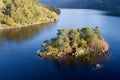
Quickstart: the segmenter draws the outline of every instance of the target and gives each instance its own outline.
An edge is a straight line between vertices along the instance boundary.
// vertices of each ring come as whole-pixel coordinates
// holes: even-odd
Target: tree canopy
[[[79,29],[59,29],[57,35],[58,36],[54,38],[49,41],[48,40],[43,42],[43,44],[44,50],[39,53],[38,54],[42,57],[52,60],[59,62],[63,62],[61,61],[68,63],[65,61],[69,60],[69,57],[73,59],[72,62],[75,60],[75,61],[79,61],[84,63],[88,63],[90,64],[95,62],[101,58],[102,60],[104,55],[104,57],[108,55],[107,53],[109,46],[107,42],[105,41],[104,40],[101,35],[98,27],[94,28],[86,27],[83,28]]]
[[[98,40],[102,40],[103,42],[103,38],[102,38],[98,27],[94,28],[96,29],[92,28],[86,27],[85,28],[77,29],[59,29],[57,35],[57,37],[52,39],[50,40],[52,41],[46,41],[42,44],[45,45],[46,43],[48,47],[48,45],[54,47],[55,47],[61,50],[64,50],[66,47],[71,46],[73,48],[83,47],[87,47],[88,44],[86,44],[92,41]]]
[[[66,61],[76,62],[80,62],[79,61],[83,63],[93,64],[94,63],[98,60],[103,59],[103,55],[104,57],[104,58],[109,54],[107,54],[109,46],[107,42],[105,41],[104,40],[101,35],[98,27],[94,28],[86,27],[83,28],[79,29],[59,29],[57,35],[58,36],[54,38],[49,41],[48,40],[43,42],[43,44],[44,50],[39,53],[38,53],[41,57],[46,58],[50,60],[52,60],[56,62],[64,62],[70,64]],[[73,58],[72,59],[72,60],[69,59]]]
[[[49,10],[49,7],[44,7],[46,6],[40,3],[36,1],[38,0],[0,0],[0,25],[4,26],[4,25],[13,27],[14,26],[24,25],[28,24],[39,23],[45,23],[50,22],[57,21],[58,17],[56,13],[57,12],[55,12],[51,10]]]

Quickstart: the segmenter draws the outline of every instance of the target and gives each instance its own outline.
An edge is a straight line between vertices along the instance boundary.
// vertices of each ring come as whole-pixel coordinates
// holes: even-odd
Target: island
[[[58,15],[60,12],[60,10],[52,7],[53,6],[49,6],[41,3],[36,0],[0,0],[0,29],[8,29],[22,27],[33,25],[40,24],[49,23],[53,23],[57,21],[58,19]]]
[[[79,29],[72,28],[74,29],[59,29],[56,37],[51,39],[52,40],[45,40],[42,45],[44,49],[42,50],[38,50],[37,52],[38,56],[39,56],[46,59],[58,62],[65,62],[63,63],[67,62],[68,64],[69,60],[71,62],[80,62],[84,63],[93,64],[107,56],[108,54],[109,45],[108,44],[101,35],[100,31],[98,27],[92,28],[88,27],[84,27]]]

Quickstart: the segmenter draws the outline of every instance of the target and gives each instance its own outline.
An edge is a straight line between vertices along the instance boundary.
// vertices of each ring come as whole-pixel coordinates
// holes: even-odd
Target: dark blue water
[[[59,21],[56,24],[52,25],[41,25],[27,28],[17,29],[5,31],[0,31],[0,80],[89,80],[118,80],[120,79],[119,74],[120,76],[120,17],[114,16],[110,16],[106,15],[105,16],[106,12],[94,10],[80,9],[61,9],[61,13],[59,17]],[[43,59],[37,56],[36,53],[37,50],[42,48],[41,43],[45,40],[49,40],[54,37],[56,36],[57,30],[57,29],[66,28],[77,28],[86,27],[94,27],[99,26],[101,32],[106,41],[109,43],[110,47],[109,51],[110,53],[109,57],[106,60],[103,64],[103,68],[99,70],[96,70],[89,66],[80,64],[73,65],[67,66],[61,65],[61,66],[57,64]],[[49,26],[44,28],[43,29],[44,26]]]

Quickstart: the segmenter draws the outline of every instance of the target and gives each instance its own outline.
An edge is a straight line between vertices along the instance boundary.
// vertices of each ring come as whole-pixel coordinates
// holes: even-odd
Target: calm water
[[[4,31],[0,31],[0,80],[89,80],[115,80],[115,79],[119,80],[120,78],[120,28],[120,17],[114,16],[110,16],[104,15],[107,13],[106,12],[94,10],[76,9],[62,9],[60,14],[58,23],[57,23],[53,25],[46,24],[48,25],[38,25],[40,26],[26,28],[18,29]],[[84,27],[87,26],[93,26],[91,27],[99,26],[101,32],[107,42],[109,43],[110,47],[110,55],[107,59],[103,64],[104,65],[102,69],[100,70],[96,70],[91,67],[91,66],[79,64],[77,65],[68,65],[70,66],[61,65],[61,66],[52,62],[45,60],[37,56],[36,53],[37,50],[42,48],[41,43],[45,40],[49,40],[54,37],[56,36],[57,30],[57,29],[64,28],[77,28]]]

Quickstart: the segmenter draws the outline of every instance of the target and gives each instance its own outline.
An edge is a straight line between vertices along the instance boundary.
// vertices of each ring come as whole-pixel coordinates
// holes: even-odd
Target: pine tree
[[[95,31],[95,33],[100,40],[104,40],[103,39],[100,33],[98,26],[96,26]]]

